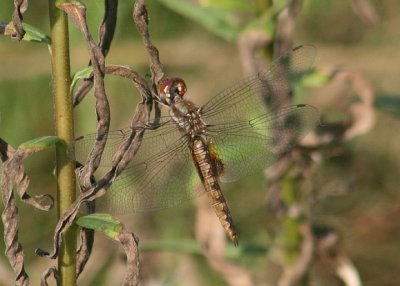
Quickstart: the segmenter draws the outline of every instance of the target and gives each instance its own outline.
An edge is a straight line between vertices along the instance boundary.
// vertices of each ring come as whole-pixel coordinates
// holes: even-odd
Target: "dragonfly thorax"
[[[200,108],[190,101],[183,99],[177,102],[172,105],[170,110],[170,114],[173,119],[178,125],[180,130],[184,133],[191,139],[193,139],[198,136],[206,135],[207,126],[201,117]]]

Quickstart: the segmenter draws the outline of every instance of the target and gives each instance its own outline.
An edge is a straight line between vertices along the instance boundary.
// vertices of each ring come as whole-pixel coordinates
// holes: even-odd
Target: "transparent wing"
[[[311,67],[315,57],[315,48],[311,46],[301,46],[294,49],[289,53],[275,60],[267,70],[247,79],[215,96],[202,109],[202,116],[208,127],[209,134],[224,163],[224,172],[220,177],[222,181],[232,181],[249,174],[273,162],[275,157],[287,151],[294,146],[296,142],[319,122],[319,113],[315,108],[305,105],[285,106],[291,91],[291,84],[307,72]]]
[[[276,112],[272,113],[265,113],[259,116],[246,120],[213,125],[209,127],[208,131],[218,153],[223,162],[223,171],[219,179],[224,182],[230,182],[251,174],[271,164],[277,156],[281,155],[294,147],[298,140],[319,123],[319,113],[314,107],[307,105],[296,105],[283,108]]]
[[[160,127],[156,129],[150,129],[145,131],[140,148],[132,161],[132,162],[139,162],[153,156],[155,154],[160,150],[169,146],[179,139],[181,135],[175,124],[170,117],[163,117],[160,121]],[[113,157],[122,143],[128,139],[132,131],[133,130],[129,127],[123,129],[111,131],[108,134],[107,142],[102,157],[100,167],[111,167]],[[75,139],[75,160],[81,163],[84,163],[92,147],[96,137],[96,134],[88,134]]]
[[[174,206],[202,193],[197,187],[201,183],[189,149],[186,136],[182,135],[173,121],[164,121],[159,128],[145,132],[140,148],[127,167],[113,183],[107,194],[96,201],[99,210],[115,213],[128,213],[160,209]],[[124,129],[110,132],[99,170],[101,172],[111,166],[112,158],[121,143],[130,136],[131,128]],[[95,139],[95,134],[90,134],[77,139],[75,144],[76,154],[76,160],[84,162]]]
[[[240,120],[251,119],[266,113],[267,109],[274,110],[280,107],[288,104],[287,100],[291,91],[291,86],[295,81],[303,76],[312,66],[316,52],[315,48],[311,46],[299,46],[287,54],[277,59],[270,65],[268,69],[253,76],[235,85],[231,88],[225,90],[214,97],[203,106],[202,111],[204,120],[209,124],[221,124],[227,122],[234,122]]]
[[[123,172],[116,180],[105,196],[98,200],[98,205],[101,210],[109,211],[115,213],[128,213],[160,209],[174,206],[188,200],[201,193],[197,187],[201,183],[189,150],[186,137],[180,137],[180,139],[169,145],[167,148],[161,149],[151,157],[144,161],[138,163],[134,158],[132,164],[127,168]]]

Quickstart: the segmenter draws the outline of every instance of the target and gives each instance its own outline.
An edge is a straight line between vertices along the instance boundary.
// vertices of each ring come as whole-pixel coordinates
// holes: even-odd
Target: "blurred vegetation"
[[[337,155],[331,154],[323,163],[314,184],[328,193],[338,185],[349,184],[351,192],[341,196],[335,192],[315,203],[315,215],[325,224],[332,224],[342,232],[345,249],[357,267],[365,285],[398,285],[397,271],[400,265],[400,250],[398,243],[400,236],[400,224],[396,218],[400,215],[400,200],[398,182],[400,163],[399,141],[400,90],[398,57],[400,49],[400,10],[397,0],[371,1],[381,20],[376,26],[367,26],[353,13],[350,1],[308,0],[298,18],[295,36],[295,43],[311,43],[319,49],[317,67],[340,67],[362,73],[373,84],[376,94],[377,119],[375,127],[367,134],[356,138],[338,149]],[[172,6],[176,1],[147,1],[152,39],[160,51],[161,60],[169,74],[184,77],[193,100],[202,104],[214,94],[236,82],[242,75],[238,51],[232,40],[241,31],[228,28],[212,32],[202,21],[202,14],[185,17]],[[23,42],[11,42],[8,38],[0,37],[0,136],[15,146],[32,138],[54,134],[50,79],[50,65],[47,46]],[[264,243],[270,239],[267,229],[275,227],[272,216],[270,225],[266,226],[264,176],[259,174],[234,184],[224,186],[242,241],[260,246],[259,253],[269,252]],[[198,285],[224,285],[222,279],[210,269],[204,257],[186,255],[191,252],[150,252],[152,244],[148,244],[146,253],[142,252],[143,265],[142,274],[143,278],[169,285],[179,285],[179,274],[187,270],[199,279]],[[139,236],[142,242],[158,240],[175,241],[192,239],[194,234],[195,209],[190,203],[177,208],[123,218],[124,222]],[[32,253],[36,247],[50,248],[55,222],[55,212],[41,213],[21,205],[21,227],[20,236],[25,248],[28,269],[33,281],[38,281],[42,271],[47,267]],[[131,1],[120,1],[116,37],[107,59],[109,63],[129,65],[142,74],[148,73],[146,54],[132,22]],[[123,80],[110,77],[105,81],[111,104],[112,128],[126,127],[139,97],[131,85]],[[56,193],[53,175],[54,158],[51,152],[36,155],[27,161],[27,170],[31,177],[30,193]],[[265,255],[255,255],[250,251],[234,261],[248,268],[259,285],[274,276],[274,266],[269,264]],[[87,98],[75,111],[77,122],[76,135],[92,133],[95,127],[93,98]],[[88,63],[87,52],[80,33],[70,25],[72,72],[83,69]],[[25,21],[49,34],[46,1],[30,1]],[[83,1],[88,7],[89,26],[94,35],[102,18],[103,4],[99,1]],[[0,20],[9,22],[13,9],[12,1],[2,1],[0,5]],[[240,1],[230,1],[239,5],[230,7],[229,11],[242,9],[239,19],[251,16],[254,10],[243,6]],[[88,272],[82,278],[82,285],[108,285]],[[101,238],[94,244],[103,248],[103,255],[115,256],[115,249]],[[95,257],[89,264],[89,269],[99,273],[112,266],[110,262],[95,267]],[[225,21],[231,27],[241,27],[238,23]],[[219,13],[227,15],[226,11],[213,7]],[[317,95],[318,101],[326,95],[322,93]],[[5,252],[1,243],[0,251]]]

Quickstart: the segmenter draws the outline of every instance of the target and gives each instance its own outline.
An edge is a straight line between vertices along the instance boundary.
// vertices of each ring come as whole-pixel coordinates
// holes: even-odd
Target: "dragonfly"
[[[101,210],[119,214],[161,209],[175,206],[202,194],[206,193],[218,219],[235,246],[238,246],[238,236],[231,213],[219,183],[231,182],[260,170],[273,163],[276,158],[290,151],[303,136],[319,123],[319,112],[315,107],[305,104],[285,105],[285,101],[292,89],[291,82],[299,78],[311,69],[316,50],[311,46],[299,46],[273,62],[268,69],[244,80],[215,96],[203,106],[199,106],[187,99],[187,86],[181,78],[164,78],[157,86],[158,95],[156,99],[170,114],[161,118],[158,128],[149,128],[144,134],[141,146],[127,167],[116,179],[106,194],[96,201]],[[117,149],[131,135],[132,129],[129,127],[121,130],[110,131],[100,166],[105,168],[111,166],[112,158]],[[84,161],[95,139],[95,134],[80,137],[75,142],[76,161]]]

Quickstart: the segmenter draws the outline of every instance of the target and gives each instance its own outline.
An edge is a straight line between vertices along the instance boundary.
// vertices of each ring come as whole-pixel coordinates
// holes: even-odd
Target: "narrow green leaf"
[[[25,33],[22,39],[22,40],[30,42],[43,43],[49,45],[51,44],[51,38],[35,27],[26,23],[22,23],[22,26],[25,31]],[[2,23],[0,26],[0,35],[11,36],[17,33],[14,26],[12,22],[8,22],[10,23]]]
[[[157,0],[161,3],[172,10],[202,25],[207,29],[217,35],[230,42],[235,42],[241,30],[240,24],[237,18],[233,14],[226,10],[221,9],[217,9],[209,7],[202,7],[194,4],[189,1],[185,0]]]
[[[332,78],[332,76],[322,72],[319,70],[316,69],[311,72],[307,74],[304,75],[301,80],[301,85],[305,87],[316,87],[324,85],[328,83]]]
[[[92,75],[93,71],[93,67],[91,66],[89,66],[75,73],[73,76],[70,89],[71,93],[73,91],[78,81],[81,80],[88,78]]]
[[[211,7],[229,10],[241,12],[247,12],[254,13],[257,11],[257,7],[254,2],[255,1],[232,0],[206,0],[202,1],[202,6],[207,7]]]
[[[106,235],[112,239],[116,239],[115,238],[121,230],[123,226],[121,222],[114,218],[112,215],[104,213],[96,213],[81,217],[75,222],[80,226],[102,232]]]
[[[140,246],[140,251],[150,252],[153,251],[164,251],[168,250],[176,252],[180,252],[188,254],[197,255],[205,255],[200,245],[197,241],[180,239],[181,240],[165,240],[151,241],[143,242]],[[269,251],[268,247],[259,245],[242,243],[237,248],[230,244],[225,247],[225,252],[224,257],[228,259],[240,259],[244,256],[264,256]]]
[[[51,38],[47,35],[45,34],[37,28],[33,26],[26,23],[22,23],[22,26],[26,33],[25,34],[23,38],[24,41],[35,42],[39,43],[43,43],[49,45],[51,44]]]
[[[40,151],[44,149],[48,148],[54,145],[59,144],[63,142],[59,137],[55,136],[43,136],[45,137],[41,137],[33,139],[23,143],[19,146],[19,149],[22,149],[26,151]]]
[[[378,94],[375,101],[375,106],[379,109],[394,116],[399,117],[400,117],[400,95],[396,94]]]

